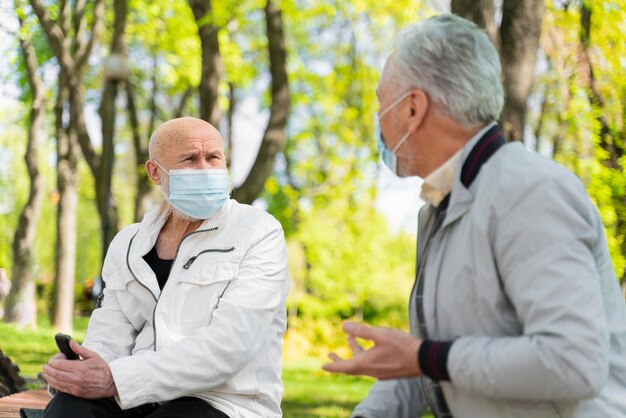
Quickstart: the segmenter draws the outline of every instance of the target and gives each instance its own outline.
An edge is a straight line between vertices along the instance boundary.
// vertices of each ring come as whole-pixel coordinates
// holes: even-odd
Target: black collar
[[[487,131],[483,135],[474,146],[465,160],[461,172],[461,182],[468,189],[477,176],[483,164],[487,162],[499,148],[506,144],[498,125],[495,125]],[[446,210],[450,199],[450,192],[440,204],[438,210]]]

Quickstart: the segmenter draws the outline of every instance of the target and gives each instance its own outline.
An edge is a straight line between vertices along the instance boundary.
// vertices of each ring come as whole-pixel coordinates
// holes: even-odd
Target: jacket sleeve
[[[111,243],[103,266],[102,277],[106,285],[103,291],[103,297],[101,306],[95,309],[91,315],[85,339],[82,343],[85,347],[98,353],[105,361],[110,362],[114,359],[130,355],[137,335],[137,331],[120,308],[118,297],[119,290],[112,289],[116,286],[109,286],[112,280],[118,275],[125,263],[119,256],[125,249],[127,245],[126,236],[130,233],[134,233],[135,229],[129,227],[118,234]]]
[[[272,323],[285,309],[285,300],[288,289],[287,255],[282,228],[274,219],[271,229],[263,231],[242,259],[237,276],[227,287],[215,311],[210,325],[199,329],[194,335],[157,351],[118,359],[109,364],[118,390],[118,403],[125,409],[151,402],[158,402],[173,399],[220,385],[242,370],[262,345],[267,343],[269,329]]]
[[[504,291],[514,308],[523,327],[522,335],[505,337],[471,336],[462,337],[454,341],[448,359],[448,367],[452,383],[460,389],[487,397],[533,400],[564,401],[591,398],[597,395],[604,385],[608,376],[609,339],[600,282],[594,255],[594,247],[599,240],[598,233],[599,218],[580,182],[568,173],[548,180],[526,191],[511,192],[519,197],[512,199],[503,199],[509,203],[493,209],[490,228],[493,255]],[[500,196],[508,196],[502,190]]]
[[[386,418],[390,417],[401,418],[414,418],[421,415],[425,409],[426,405],[418,378],[410,379],[386,380],[378,380],[372,387],[367,397],[356,406],[351,416],[354,418],[358,417],[369,418]]]

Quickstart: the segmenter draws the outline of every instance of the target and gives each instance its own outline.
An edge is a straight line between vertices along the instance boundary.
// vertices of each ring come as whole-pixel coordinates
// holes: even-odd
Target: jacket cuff
[[[424,340],[418,352],[418,363],[423,374],[435,381],[450,381],[450,378],[447,365],[449,352],[453,343],[451,342]]]

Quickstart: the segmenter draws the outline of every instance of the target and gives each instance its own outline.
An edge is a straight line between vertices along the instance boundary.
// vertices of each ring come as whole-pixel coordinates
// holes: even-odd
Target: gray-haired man
[[[380,145],[383,162],[399,176],[417,175],[425,179],[421,197],[428,203],[420,212],[416,282],[410,300],[411,333],[350,323],[344,327],[355,356],[345,361],[333,353],[325,370],[353,374],[365,374],[379,378],[367,398],[356,407],[353,417],[416,417],[429,405],[436,417],[626,417],[626,309],[609,255],[602,222],[579,180],[558,164],[526,151],[520,142],[506,145],[496,123],[503,105],[498,54],[483,30],[465,19],[444,14],[413,25],[401,33],[396,49],[385,65],[377,92],[382,109],[378,118],[381,128]],[[365,351],[355,342],[356,337],[373,340],[376,346]]]

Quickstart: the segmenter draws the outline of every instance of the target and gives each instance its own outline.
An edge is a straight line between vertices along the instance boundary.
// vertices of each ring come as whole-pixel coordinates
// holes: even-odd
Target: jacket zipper
[[[152,291],[144,283],[139,280],[133,271],[130,265],[129,260],[129,255],[132,243],[139,231],[133,235],[130,241],[128,246],[126,258],[126,263],[129,270],[134,279],[143,287],[148,291],[153,298],[155,302],[155,308],[152,313],[153,325],[153,333],[155,337],[156,337],[155,316],[156,306],[158,302],[158,299]],[[155,338],[153,342],[154,351],[156,351],[156,338]]]
[[[234,251],[235,247],[230,247],[232,248],[224,249],[210,249],[204,250],[200,252],[196,255],[189,258],[185,264],[184,263],[183,269],[188,270],[195,260],[201,255],[205,253],[228,253]]]
[[[153,292],[146,285],[140,281],[130,267],[129,258],[130,249],[133,241],[139,230],[131,239],[129,243],[127,252],[126,259],[127,266],[133,277],[136,281],[150,293],[154,300],[155,304],[152,315],[153,323],[152,325],[153,329],[153,351],[157,352],[157,348],[156,317],[156,309],[158,305],[159,298],[157,298]],[[195,234],[203,232],[209,232],[214,231],[218,229],[218,227],[214,227],[212,228],[204,229],[191,232],[183,237],[177,247],[176,252],[168,273],[168,278],[162,290],[161,289],[161,294],[167,285],[172,269],[175,264],[180,248],[184,240],[188,237]]]

